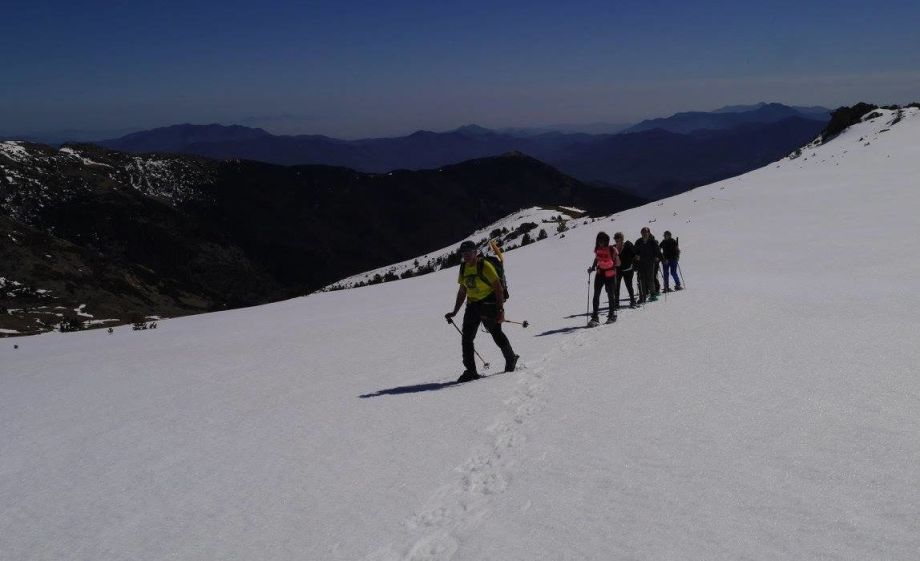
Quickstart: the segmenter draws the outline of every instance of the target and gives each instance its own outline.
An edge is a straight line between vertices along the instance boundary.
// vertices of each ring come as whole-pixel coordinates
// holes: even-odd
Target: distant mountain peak
[[[493,134],[492,130],[482,127],[476,124],[470,124],[459,127],[452,132],[456,133],[465,134],[471,136],[475,136],[489,134]]]

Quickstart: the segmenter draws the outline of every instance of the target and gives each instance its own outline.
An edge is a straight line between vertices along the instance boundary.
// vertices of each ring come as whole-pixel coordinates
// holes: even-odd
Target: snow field
[[[916,331],[918,262],[905,251],[920,232],[916,178],[920,169],[920,111],[910,109],[896,126],[889,112],[793,159],[590,224],[508,254],[509,319],[530,321],[530,328],[504,327],[526,368],[456,387],[442,384],[460,374],[460,337],[443,319],[456,294],[455,270],[240,310],[162,321],[158,330],[50,334],[18,340],[0,350],[0,559],[320,559],[324,560],[913,559],[920,555],[920,437],[920,353]],[[634,311],[622,310],[617,324],[582,330],[594,236],[599,229],[633,238],[649,222],[658,239],[666,228],[680,238],[686,289]],[[479,333],[476,348],[498,369],[501,357],[487,335]]]

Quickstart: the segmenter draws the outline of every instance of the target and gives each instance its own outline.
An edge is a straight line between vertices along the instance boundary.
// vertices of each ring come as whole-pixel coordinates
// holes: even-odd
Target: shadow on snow
[[[459,384],[455,381],[419,384],[407,386],[403,386],[380,390],[375,393],[360,395],[362,399],[387,395],[398,395],[440,390],[452,386]]]

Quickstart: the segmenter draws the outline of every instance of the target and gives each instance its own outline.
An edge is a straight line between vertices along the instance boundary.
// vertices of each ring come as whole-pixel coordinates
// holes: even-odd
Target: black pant
[[[643,303],[649,295],[654,293],[655,288],[654,281],[654,263],[650,261],[640,261],[638,264],[638,281],[640,300]]]
[[[464,313],[462,331],[462,343],[463,365],[468,372],[477,372],[477,367],[474,357],[474,341],[481,322],[491,334],[496,344],[501,350],[506,362],[510,362],[515,356],[509,340],[502,330],[501,325],[497,320],[497,307],[493,295],[481,301],[475,302],[467,302]]]
[[[608,313],[610,317],[615,315],[615,304],[616,300],[614,296],[614,288],[615,276],[611,277],[606,277],[602,271],[598,270],[595,276],[594,281],[593,314],[593,319],[598,317],[598,312],[601,289],[605,289],[608,297],[609,309]]]
[[[617,307],[619,307],[620,293],[620,284],[622,280],[625,284],[629,294],[631,303],[635,300],[633,285],[634,270],[630,268],[631,269],[618,271],[615,284],[615,299],[617,303]]]

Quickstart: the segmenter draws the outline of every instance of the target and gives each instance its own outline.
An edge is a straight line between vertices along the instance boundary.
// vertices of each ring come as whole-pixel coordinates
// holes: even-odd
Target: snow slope
[[[331,560],[898,559],[920,559],[920,355],[916,316],[920,263],[906,252],[920,233],[920,111],[911,110],[894,126],[891,112],[852,128],[831,142],[751,173],[618,215],[511,253],[506,269],[515,289],[506,316],[531,321],[531,328],[506,327],[527,368],[461,386],[442,385],[460,373],[458,334],[441,317],[452,307],[456,287],[451,270],[360,289],[319,294],[267,306],[162,321],[158,330],[49,334],[3,342],[0,359],[0,559],[139,560],[192,559]],[[649,221],[657,234],[668,228],[681,238],[687,289],[638,310],[625,310],[615,325],[583,330],[587,267],[597,229],[622,230],[634,238]],[[477,344],[486,359],[499,363],[499,353],[485,335]]]

